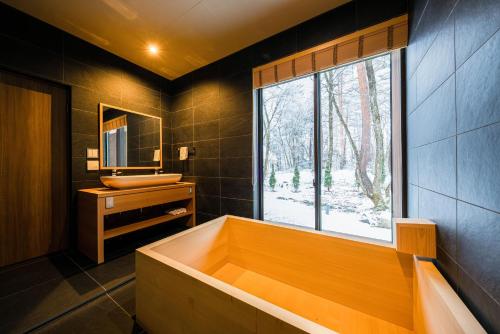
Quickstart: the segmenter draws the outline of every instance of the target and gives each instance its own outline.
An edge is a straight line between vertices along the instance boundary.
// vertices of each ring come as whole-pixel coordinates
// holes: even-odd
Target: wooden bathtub
[[[484,333],[484,331],[432,264],[408,254],[397,253],[394,248],[336,237],[322,233],[274,225],[254,220],[230,216],[225,216],[139,249],[136,253],[136,310],[138,323],[149,333],[337,333]]]

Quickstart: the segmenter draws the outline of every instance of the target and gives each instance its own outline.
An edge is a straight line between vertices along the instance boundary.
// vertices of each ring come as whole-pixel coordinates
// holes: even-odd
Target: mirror
[[[158,169],[162,168],[162,150],[161,146],[162,138],[161,131],[162,127],[161,118],[144,114],[137,112],[100,103],[99,106],[100,128],[100,163],[101,169]]]

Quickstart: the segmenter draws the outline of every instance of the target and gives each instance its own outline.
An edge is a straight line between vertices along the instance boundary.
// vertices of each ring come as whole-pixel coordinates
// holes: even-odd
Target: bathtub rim
[[[231,215],[227,214],[216,218],[209,221],[173,235],[159,240],[150,244],[138,248],[137,251],[147,249],[151,249],[165,242],[167,242],[183,236],[187,234],[192,233],[204,227],[217,224],[222,221],[224,222],[229,218],[265,225],[277,228],[282,228],[302,232],[311,233],[317,235],[335,238],[341,240],[363,243],[369,245],[392,249],[396,250],[396,246],[395,241],[391,242],[370,238],[337,232],[321,230],[321,231],[312,229],[290,224],[279,223]]]

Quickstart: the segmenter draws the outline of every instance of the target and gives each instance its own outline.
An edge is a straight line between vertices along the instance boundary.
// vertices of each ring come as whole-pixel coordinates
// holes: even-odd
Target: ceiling
[[[112,0],[0,0],[12,6],[63,30],[169,79],[174,79],[311,18],[350,1],[347,0]],[[147,53],[147,46],[152,43],[157,44],[159,51],[155,56]]]

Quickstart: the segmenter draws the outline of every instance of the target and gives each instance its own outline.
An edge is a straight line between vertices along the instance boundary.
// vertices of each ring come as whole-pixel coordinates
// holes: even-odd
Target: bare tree
[[[356,64],[358,82],[359,86],[360,104],[361,108],[362,130],[361,138],[360,163],[360,167],[364,174],[366,173],[369,160],[370,160],[371,138],[371,115],[370,111],[368,86],[366,70],[364,63],[361,62]]]
[[[263,133],[263,138],[265,150],[263,171],[266,178],[268,170],[271,141],[271,133],[274,127],[278,124],[284,110],[286,110],[291,94],[291,90],[287,87],[284,88],[277,86],[275,90],[269,91],[263,103]]]
[[[375,140],[375,161],[374,166],[373,189],[373,196],[372,200],[377,208],[385,208],[386,206],[382,193],[383,189],[385,156],[384,145],[384,138],[380,112],[378,102],[377,85],[375,73],[373,67],[372,59],[367,59],[364,63],[366,68],[366,72],[368,80],[369,90],[370,108]]]
[[[351,148],[355,161],[355,173],[363,192],[373,203],[377,209],[382,209],[386,207],[382,191],[384,157],[383,132],[377,98],[376,79],[371,61],[367,61],[357,66],[358,74],[358,81],[361,111],[361,150],[355,140],[337,100],[335,89],[340,87],[341,71],[337,70],[326,72],[324,76],[325,85],[328,95],[328,108],[336,113],[346,138]],[[375,144],[375,154],[374,173],[373,182],[369,176],[367,170],[370,159],[371,128],[374,128]],[[330,159],[330,146],[328,149],[328,159]],[[327,160],[327,164],[332,162]]]

